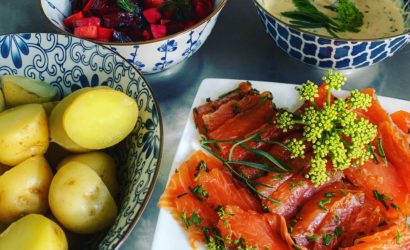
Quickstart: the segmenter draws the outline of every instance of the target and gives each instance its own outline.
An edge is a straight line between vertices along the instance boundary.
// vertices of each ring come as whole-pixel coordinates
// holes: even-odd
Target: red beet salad
[[[145,41],[159,38],[176,33],[191,27],[209,15],[213,10],[213,4],[214,0],[72,0],[72,14],[63,20],[64,24],[68,30],[78,37],[92,39],[103,42],[122,42]]]

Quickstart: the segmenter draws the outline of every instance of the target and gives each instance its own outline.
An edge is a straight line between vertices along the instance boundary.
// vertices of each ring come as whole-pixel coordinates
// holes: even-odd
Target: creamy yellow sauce
[[[400,0],[351,0],[364,15],[363,24],[360,28],[360,32],[347,32],[337,33],[338,37],[349,39],[367,39],[382,38],[403,33],[406,27],[402,8],[403,2]],[[289,22],[289,19],[282,16],[281,13],[287,11],[296,10],[292,0],[258,0],[260,4],[274,16],[285,22]],[[336,13],[324,7],[335,2],[335,0],[311,0],[312,3],[323,13],[330,17],[335,17]],[[322,28],[318,29],[305,29],[311,32],[322,35],[330,36],[326,29]]]

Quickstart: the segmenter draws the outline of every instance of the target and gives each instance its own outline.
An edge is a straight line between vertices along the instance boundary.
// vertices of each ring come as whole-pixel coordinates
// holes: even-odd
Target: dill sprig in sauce
[[[312,4],[310,0],[293,0],[294,5],[296,6],[296,10],[283,12],[280,14],[290,19],[290,24],[294,27],[304,29],[325,28],[331,36],[338,37],[336,33],[349,31],[352,32],[359,32],[360,28],[363,24],[363,15],[350,0],[337,0],[331,5],[324,7],[336,13],[337,17],[329,17],[320,11]]]

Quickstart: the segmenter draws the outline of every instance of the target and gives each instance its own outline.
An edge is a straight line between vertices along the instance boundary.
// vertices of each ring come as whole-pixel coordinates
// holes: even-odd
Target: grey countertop
[[[261,23],[251,0],[230,0],[225,6],[213,31],[201,49],[187,61],[162,73],[146,76],[147,80],[153,88],[159,102],[164,124],[164,146],[160,172],[157,183],[150,200],[142,216],[130,236],[125,242],[120,249],[125,250],[137,249],[142,250],[150,249],[159,211],[156,205],[165,186],[170,168],[180,137],[189,114],[191,105],[201,81],[206,78],[227,78],[294,83],[301,83],[307,79],[318,81],[324,73],[323,71],[301,63],[289,57],[274,45],[273,41],[267,36]],[[351,70],[344,72],[348,77],[347,89],[359,88],[371,86],[377,89],[378,94],[403,99],[410,100],[410,46],[406,46],[393,57],[373,66],[363,69]],[[42,16],[37,0],[1,0],[0,17],[0,34],[23,32],[55,32]]]

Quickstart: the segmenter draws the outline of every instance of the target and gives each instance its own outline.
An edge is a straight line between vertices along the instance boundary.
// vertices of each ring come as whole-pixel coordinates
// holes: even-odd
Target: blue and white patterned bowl
[[[117,52],[125,58],[144,74],[157,73],[169,68],[180,63],[188,58],[198,50],[203,44],[211,32],[223,7],[225,6],[227,0],[216,0],[214,3],[214,11],[206,18],[192,27],[178,33],[158,39],[146,41],[127,43],[100,43],[106,46]],[[62,22],[64,18],[70,15],[71,11],[71,0],[40,0],[41,9],[44,15],[59,32],[69,34]]]
[[[303,62],[321,68],[330,68],[339,70],[365,67],[379,62],[391,56],[410,42],[410,29],[404,33],[399,35],[379,39],[367,40],[353,40],[334,38],[319,35],[299,29],[295,29],[272,15],[260,3],[265,0],[253,0],[260,18],[269,36],[275,41],[276,45],[290,55],[290,56]],[[404,0],[406,10],[410,12],[410,0]]]
[[[131,134],[121,143],[109,150],[110,154],[116,158],[119,164],[119,175],[121,186],[120,196],[117,201],[119,212],[115,223],[108,231],[82,239],[81,249],[115,249],[119,247],[132,230],[146,205],[153,189],[159,170],[160,159],[162,151],[162,123],[157,102],[150,87],[136,69],[126,60],[107,48],[91,42],[65,35],[31,33],[33,34],[24,34],[0,35],[0,76],[7,74],[26,76],[47,82],[57,89],[61,97],[81,88],[97,86],[107,86],[123,92],[135,99],[139,108],[139,115],[137,123]]]

